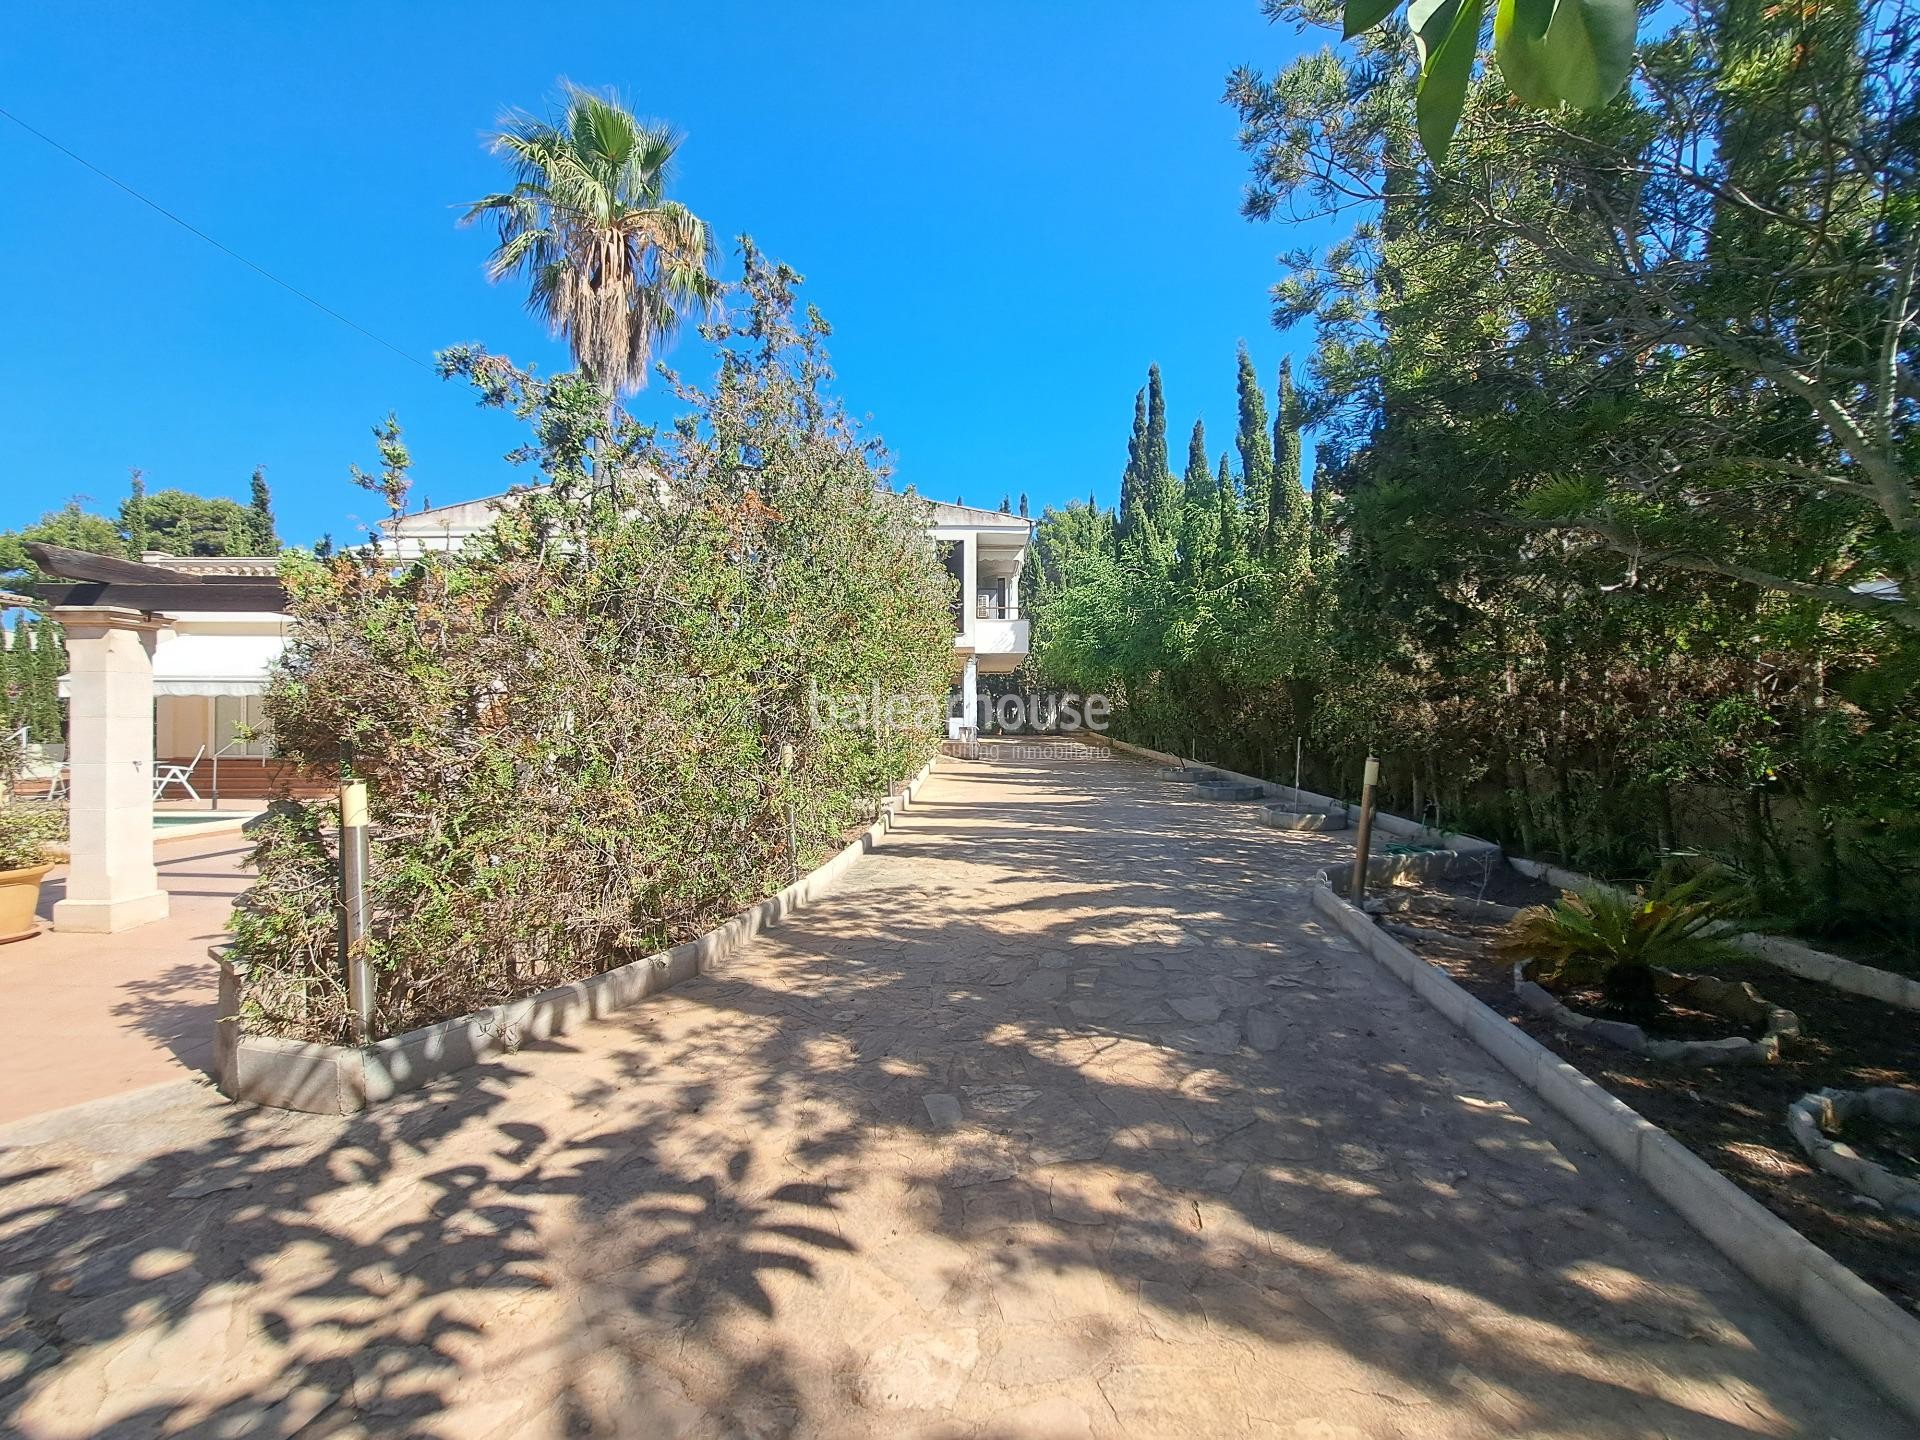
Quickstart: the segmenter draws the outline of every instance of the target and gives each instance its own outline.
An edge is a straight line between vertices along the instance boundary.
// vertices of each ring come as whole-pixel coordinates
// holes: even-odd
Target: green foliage
[[[1218,726],[1247,759],[1308,736],[1309,775],[1338,790],[1370,747],[1386,758],[1388,803],[1594,872],[1644,876],[1674,849],[1704,849],[1740,870],[1767,906],[1803,927],[1912,948],[1920,931],[1920,837],[1911,767],[1920,720],[1920,490],[1914,478],[1917,248],[1909,179],[1920,159],[1913,119],[1915,4],[1782,6],[1738,0],[1695,10],[1649,12],[1640,83],[1596,111],[1544,114],[1512,103],[1512,76],[1474,79],[1445,174],[1417,161],[1406,31],[1394,24],[1302,58],[1270,78],[1243,69],[1228,84],[1252,170],[1245,212],[1254,219],[1336,206],[1351,230],[1322,252],[1290,255],[1274,296],[1276,324],[1314,323],[1316,451],[1306,583],[1290,592],[1324,662],[1284,696],[1225,702],[1229,716],[1273,716],[1267,735]],[[1320,24],[1330,12],[1318,3],[1269,5],[1274,17]],[[1205,718],[1180,715],[1167,728],[1207,733]]]
[[[1245,527],[1249,549],[1255,554],[1266,553],[1273,536],[1275,448],[1269,435],[1265,403],[1250,355],[1243,343],[1239,348],[1236,381],[1238,427],[1236,441],[1247,521]]]
[[[63,807],[39,802],[9,801],[0,796],[0,872],[31,868],[48,863],[56,857],[58,846],[66,839],[66,817]]]
[[[251,554],[266,556],[278,554],[282,546],[278,533],[264,467],[256,467],[251,477],[249,509]]]
[[[130,473],[128,498],[123,507],[123,522],[127,540],[127,547],[131,556],[138,557],[151,548],[147,531],[145,505],[146,489],[143,472],[136,467]]]
[[[720,292],[711,274],[714,248],[707,224],[665,193],[680,137],[669,128],[643,124],[613,96],[564,86],[562,112],[549,120],[514,113],[493,140],[492,148],[513,170],[512,188],[484,197],[470,206],[463,223],[489,218],[497,225],[498,242],[488,269],[496,282],[518,274],[529,282],[528,308],[568,341],[579,370],[609,395],[627,394],[645,385],[651,356],[673,336],[684,316],[711,306]]]
[[[1497,0],[1494,22],[1496,51],[1503,79],[1515,97],[1530,106],[1548,110],[1564,104],[1584,109],[1598,109],[1621,91],[1632,68],[1636,27],[1635,0]],[[1408,0],[1407,23],[1414,35],[1419,62],[1415,112],[1422,144],[1436,161],[1445,160],[1466,102],[1485,19],[1485,0]],[[1343,37],[1349,41],[1383,23],[1398,7],[1397,0],[1347,0],[1343,14]],[[1270,3],[1269,12],[1290,8]]]
[[[60,743],[64,730],[64,708],[58,693],[58,682],[67,671],[67,656],[58,626],[48,617],[42,616],[35,627],[29,667],[23,665],[25,700],[23,722],[30,729],[30,738],[36,742]],[[25,638],[17,629],[16,646]]]
[[[1223,454],[1217,472],[1209,468],[1204,426],[1192,427],[1183,477],[1151,508],[1135,500],[1132,525],[1087,505],[1046,512],[1033,540],[1039,571],[1032,598],[1034,666],[1052,685],[1109,695],[1116,703],[1115,722],[1123,736],[1187,748],[1207,737],[1248,733],[1251,715],[1287,711],[1286,687],[1312,688],[1311,620],[1297,600],[1305,583],[1305,496],[1280,517],[1274,516],[1272,433],[1244,346],[1237,359],[1240,393],[1237,442],[1261,479],[1244,491]],[[1154,456],[1155,415],[1165,413],[1148,399],[1138,407],[1133,453]],[[1282,396],[1281,449],[1298,457],[1297,406]],[[1162,391],[1158,369],[1149,374],[1148,398]]]
[[[44,513],[37,522],[15,531],[0,532],[0,585],[27,583],[44,577],[28,557],[24,547],[26,542],[40,542],[88,552],[125,558],[129,553],[126,535],[114,521],[87,511],[77,496],[58,510]]]
[[[121,507],[119,531],[130,537],[137,525],[144,531],[146,548],[180,556],[205,557],[274,553],[262,548],[257,512],[234,501],[219,497],[204,497],[174,488],[131,497]]]
[[[1712,867],[1684,878],[1670,871],[1633,894],[1605,887],[1565,893],[1556,904],[1530,906],[1513,917],[1495,944],[1496,953],[1511,961],[1535,961],[1534,977],[1549,985],[1576,986],[1597,984],[1611,993],[1644,993],[1646,987],[1623,977],[1621,971],[1662,969],[1683,973],[1752,957],[1729,939],[1746,931],[1751,898],[1731,873]]]
[[[389,1033],[582,977],[691,937],[818,861],[935,749],[953,652],[947,577],[925,535],[923,506],[885,490],[883,458],[831,399],[821,320],[795,314],[796,275],[747,247],[739,313],[709,327],[719,373],[709,389],[674,381],[686,413],[664,432],[636,424],[578,372],[544,380],[476,347],[443,352],[440,367],[528,425],[529,440],[515,455],[541,482],[505,500],[492,527],[460,548],[401,565],[372,549],[283,561],[296,625],[267,705],[280,751],[315,772],[346,765],[369,782],[374,831],[371,881],[378,1029]],[[281,1033],[336,1038],[347,1032],[333,954],[324,824],[311,807],[291,813],[262,843],[260,881],[243,902],[237,932],[255,1024]],[[385,472],[369,481],[404,505],[407,462],[397,423],[378,427]],[[912,698],[878,726],[850,722],[846,700],[871,710],[873,696]],[[796,815],[800,855],[789,850],[788,805]]]

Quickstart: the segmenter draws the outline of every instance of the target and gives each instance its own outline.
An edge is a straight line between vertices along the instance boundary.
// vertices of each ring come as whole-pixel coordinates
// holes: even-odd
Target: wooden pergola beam
[[[43,581],[28,587],[35,603],[44,608],[83,606],[107,606],[151,612],[186,611],[232,612],[284,612],[288,596],[280,583],[252,577],[224,577],[238,583],[208,584],[187,580],[182,583],[132,583],[89,581]]]

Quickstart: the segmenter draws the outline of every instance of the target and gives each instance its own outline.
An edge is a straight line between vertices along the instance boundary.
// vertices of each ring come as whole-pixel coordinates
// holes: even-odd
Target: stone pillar
[[[52,614],[63,629],[71,667],[69,699],[70,860],[65,897],[53,907],[55,930],[111,934],[166,917],[170,898],[159,885],[154,860],[152,789],[154,705],[153,654],[158,624],[140,611],[116,607],[60,607]]]
[[[978,723],[977,657],[971,654],[966,657],[962,674],[961,688],[962,702],[962,721],[964,725],[977,731]]]

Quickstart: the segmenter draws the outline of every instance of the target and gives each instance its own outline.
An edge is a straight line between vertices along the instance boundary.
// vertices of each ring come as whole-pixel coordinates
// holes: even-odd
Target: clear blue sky
[[[1204,414],[1215,453],[1232,438],[1234,343],[1245,337],[1268,384],[1283,353],[1303,354],[1309,337],[1272,331],[1267,298],[1279,253],[1304,237],[1238,217],[1244,162],[1220,91],[1233,65],[1284,63],[1304,42],[1262,21],[1255,0],[1207,3],[629,3],[579,11],[472,4],[31,4],[11,6],[0,61],[0,105],[376,333],[418,356],[467,340],[555,369],[565,355],[522,310],[520,292],[484,281],[485,233],[455,227],[459,206],[501,179],[481,140],[504,107],[544,107],[560,78],[619,89],[639,110],[685,131],[676,193],[728,238],[744,230],[808,277],[807,293],[833,324],[841,393],[886,438],[902,478],[934,497],[989,504],[1024,489],[1038,508],[1095,490],[1112,503],[1136,390],[1152,360],[1166,372],[1176,466],[1194,414]],[[441,504],[503,489],[514,423],[285,293],[2,120],[0,182],[13,197],[0,245],[8,285],[6,382],[0,385],[0,527],[20,524],[77,493],[114,507],[135,465],[150,485],[242,497],[253,465],[267,465],[285,539],[353,541],[377,507],[346,481],[348,463],[375,464],[368,426],[396,409],[416,456],[416,493]],[[693,369],[699,340],[689,335],[674,356]]]

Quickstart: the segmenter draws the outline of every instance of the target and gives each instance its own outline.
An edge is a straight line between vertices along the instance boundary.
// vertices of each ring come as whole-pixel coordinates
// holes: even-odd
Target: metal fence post
[[[343,780],[339,788],[341,865],[344,926],[344,959],[356,1040],[363,1045],[372,1039],[374,984],[365,944],[369,916],[366,887],[369,864],[367,786],[363,780]]]

